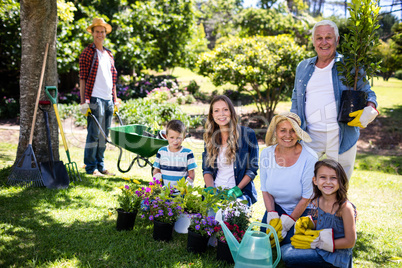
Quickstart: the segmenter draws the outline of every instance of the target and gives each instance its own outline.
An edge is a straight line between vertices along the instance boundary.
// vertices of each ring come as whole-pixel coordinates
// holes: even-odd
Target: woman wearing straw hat
[[[314,165],[317,160],[317,154],[303,143],[312,141],[310,136],[300,128],[300,118],[294,113],[287,112],[274,116],[268,128],[265,141],[268,147],[263,150],[260,157],[260,171],[261,189],[266,210],[262,222],[270,224],[277,230],[279,239],[284,244],[290,243],[290,238],[294,233],[294,224],[297,219],[302,216],[306,216],[309,211],[307,207],[313,191],[312,182],[312,178],[314,175]]]

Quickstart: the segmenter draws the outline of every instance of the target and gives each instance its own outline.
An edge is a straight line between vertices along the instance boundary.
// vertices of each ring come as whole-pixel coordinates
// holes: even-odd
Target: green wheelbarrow
[[[128,172],[136,161],[140,167],[144,167],[149,164],[152,167],[153,164],[147,159],[154,156],[161,147],[168,145],[168,141],[165,139],[158,138],[158,132],[153,132],[149,127],[142,125],[137,124],[114,127],[109,128],[110,133],[111,137],[113,143],[119,147],[131,152],[137,154],[137,155],[131,162],[127,170],[122,170],[120,165],[122,154],[121,148],[117,165],[119,171],[123,173]]]
[[[129,172],[134,163],[137,162],[138,166],[143,167],[150,165],[152,168],[153,164],[149,160],[150,157],[154,156],[161,147],[168,145],[168,141],[162,137],[159,131],[152,131],[149,127],[139,124],[125,125],[109,128],[111,138],[112,142],[107,138],[100,124],[96,118],[91,112],[87,114],[94,120],[106,142],[116,146],[120,151],[117,166],[118,170],[122,173]],[[122,148],[136,154],[137,156],[133,158],[127,169],[123,170],[120,166],[123,152]],[[120,117],[116,114],[119,119],[121,125],[122,123]]]

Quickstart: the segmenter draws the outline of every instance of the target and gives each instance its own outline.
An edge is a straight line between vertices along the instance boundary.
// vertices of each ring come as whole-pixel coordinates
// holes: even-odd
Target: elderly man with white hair
[[[317,152],[319,158],[323,157],[325,153],[328,158],[335,160],[339,162],[347,173],[348,179],[350,179],[352,174],[356,155],[357,143],[360,134],[359,127],[365,127],[378,116],[376,97],[375,93],[371,89],[369,83],[364,83],[362,79],[358,82],[358,89],[367,93],[368,97],[366,107],[361,115],[358,119],[358,123],[351,122],[347,123],[337,122],[337,116],[340,108],[342,91],[348,90],[348,87],[342,83],[340,74],[338,74],[336,62],[342,61],[343,56],[337,53],[336,49],[340,39],[338,28],[334,22],[328,20],[324,20],[315,24],[312,31],[312,40],[317,56],[303,61],[297,66],[294,88],[292,96],[292,101],[291,112],[298,114],[302,122],[301,127],[310,135],[312,142],[308,144],[313,150]]]

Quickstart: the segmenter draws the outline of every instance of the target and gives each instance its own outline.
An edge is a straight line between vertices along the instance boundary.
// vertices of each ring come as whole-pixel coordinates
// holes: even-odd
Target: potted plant
[[[217,225],[214,216],[206,216],[199,213],[191,215],[191,221],[188,230],[187,251],[197,253],[201,253],[206,251],[207,246],[209,238],[213,235],[215,226]]]
[[[179,217],[175,224],[175,228],[176,232],[181,233],[187,233],[191,218],[193,214],[198,214],[212,216],[219,208],[236,199],[233,197],[226,197],[225,192],[221,188],[215,189],[213,193],[208,193],[204,191],[204,188],[198,187],[194,187],[187,184],[184,178],[177,182],[179,183],[175,187],[180,194],[176,198],[182,203],[183,213]]]
[[[121,193],[118,196],[117,200],[119,204],[119,208],[115,210],[117,210],[117,219],[116,228],[118,231],[125,230],[132,230],[134,225],[136,216],[138,211],[140,207],[141,201],[142,200],[136,189],[135,185],[141,184],[138,180],[126,178],[127,183],[123,186],[119,187],[121,189]]]
[[[353,0],[348,4],[349,8],[350,16],[347,21],[347,27],[350,32],[344,35],[344,40],[340,46],[340,51],[344,58],[336,63],[338,72],[343,78],[340,80],[350,89],[342,91],[341,102],[341,107],[338,116],[338,121],[347,123],[354,119],[348,115],[352,112],[363,109],[366,105],[367,99],[367,94],[360,90],[365,84],[369,83],[370,78],[379,70],[379,62],[376,58],[374,52],[379,43],[378,36],[375,31],[380,27],[378,17],[380,8],[375,0]]]
[[[250,208],[245,204],[240,201],[236,201],[230,203],[223,212],[223,219],[225,224],[239,243],[240,243],[250,223],[252,212]],[[217,260],[224,261],[230,263],[234,263],[232,256],[222,229],[220,225],[218,225],[213,229],[216,233],[217,241]]]
[[[180,194],[176,198],[181,202],[183,210],[183,214],[180,214],[174,226],[174,230],[178,233],[183,233],[183,234],[188,232],[188,228],[190,224],[192,214],[198,213],[204,210],[203,208],[202,197],[199,192],[200,192],[200,187],[194,187],[191,185],[187,184],[185,178],[183,178],[177,182],[176,188]]]
[[[176,198],[172,195],[175,189],[168,187],[162,187],[160,182],[154,178],[154,182],[150,182],[150,187],[144,188],[142,190],[144,201],[145,209],[143,209],[141,217],[143,218],[147,217],[154,224],[153,235],[154,240],[170,241],[172,238],[173,228],[174,224],[178,217],[182,212],[182,208],[181,204],[180,199]]]

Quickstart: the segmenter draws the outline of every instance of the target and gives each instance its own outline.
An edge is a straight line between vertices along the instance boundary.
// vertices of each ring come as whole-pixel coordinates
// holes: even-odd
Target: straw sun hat
[[[101,26],[105,27],[106,31],[106,34],[109,34],[112,30],[112,26],[105,22],[103,18],[94,18],[92,24],[87,29],[86,28],[87,32],[92,33],[92,28],[97,26]]]
[[[310,136],[306,132],[301,129],[301,121],[298,115],[294,113],[289,112],[285,112],[280,114],[273,117],[269,125],[266,136],[265,141],[267,146],[273,145],[278,143],[275,133],[276,131],[276,127],[278,123],[284,120],[287,120],[292,126],[295,131],[295,132],[299,139],[304,141],[305,142],[310,142],[312,141]]]

